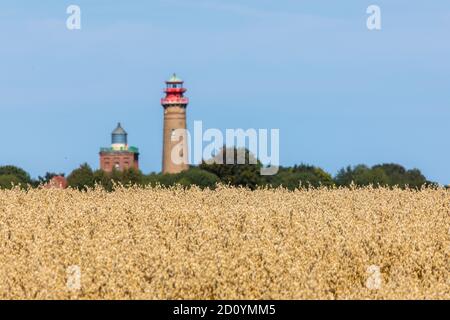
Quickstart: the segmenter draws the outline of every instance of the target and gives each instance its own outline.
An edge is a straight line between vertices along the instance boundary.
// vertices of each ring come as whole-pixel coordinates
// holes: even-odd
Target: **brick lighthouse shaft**
[[[174,74],[166,83],[167,88],[165,89],[166,97],[161,100],[161,103],[164,108],[163,150],[162,168],[162,172],[172,174],[181,172],[186,170],[189,168],[188,161],[188,152],[187,137],[184,135],[177,135],[177,129],[182,129],[186,130],[186,108],[189,102],[187,98],[183,96],[186,90],[183,86],[183,81]]]

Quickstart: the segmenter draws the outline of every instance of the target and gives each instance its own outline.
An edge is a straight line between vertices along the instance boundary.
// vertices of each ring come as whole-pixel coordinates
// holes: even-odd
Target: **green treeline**
[[[256,159],[245,149],[227,149],[214,158],[204,162],[199,165],[179,174],[169,174],[153,173],[146,175],[139,171],[131,169],[122,172],[116,171],[108,173],[101,170],[93,171],[87,163],[74,170],[67,177],[68,186],[82,190],[97,185],[101,185],[107,190],[113,190],[114,186],[119,183],[126,186],[133,185],[171,186],[179,184],[185,186],[196,185],[202,188],[213,188],[219,183],[235,186],[241,186],[254,189],[260,186],[275,187],[284,187],[292,190],[299,187],[342,186],[366,186],[370,185],[377,186],[393,186],[419,188],[425,185],[437,185],[429,180],[417,169],[408,170],[397,164],[382,164],[369,167],[365,165],[349,166],[340,170],[334,177],[322,169],[314,166],[301,164],[290,167],[280,167],[277,174],[266,176],[260,174],[260,170],[263,166],[260,161]],[[13,166],[2,166],[0,170],[0,188],[10,188],[14,185],[37,187],[47,183],[55,176],[63,174],[49,173],[33,181],[28,173],[21,169]],[[245,164],[237,164],[237,158],[238,152],[245,152]],[[224,157],[222,162],[227,164],[217,164],[219,157]],[[234,158],[227,158],[227,154],[233,154],[229,151],[234,151]]]

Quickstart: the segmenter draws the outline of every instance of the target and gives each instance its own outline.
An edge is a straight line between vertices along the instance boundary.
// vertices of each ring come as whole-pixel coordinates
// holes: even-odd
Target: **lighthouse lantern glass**
[[[168,83],[167,86],[167,88],[173,88],[175,89],[182,88],[182,84],[180,83]]]

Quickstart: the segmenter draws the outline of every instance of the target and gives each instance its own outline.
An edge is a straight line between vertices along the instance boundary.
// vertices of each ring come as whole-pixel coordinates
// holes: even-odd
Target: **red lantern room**
[[[170,79],[166,81],[166,89],[163,91],[167,94],[165,98],[161,99],[161,103],[164,108],[169,107],[173,105],[185,107],[187,106],[189,102],[188,98],[184,97],[186,90],[183,86],[184,81],[179,78],[174,74]]]

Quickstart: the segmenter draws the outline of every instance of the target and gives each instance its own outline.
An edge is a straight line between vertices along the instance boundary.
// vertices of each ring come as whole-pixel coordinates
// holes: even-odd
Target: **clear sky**
[[[161,170],[162,126],[162,109],[160,102],[165,79],[175,72],[184,79],[191,102],[188,108],[188,127],[193,127],[193,120],[202,120],[205,128],[280,128],[280,160],[283,165],[302,163],[317,165],[334,174],[342,167],[362,163],[370,165],[386,162],[397,162],[409,168],[417,167],[430,179],[445,184],[450,184],[450,3],[446,0],[421,1],[391,0],[380,1],[278,0],[154,0],[150,1],[100,0],[40,0],[2,0],[0,4],[0,133],[1,137],[0,164],[19,165],[36,177],[48,171],[69,172],[85,161],[97,169],[99,147],[110,145],[110,134],[119,120],[129,134],[129,143],[141,149],[141,169],[146,173]],[[80,5],[82,12],[82,30],[70,31],[66,29],[66,8],[71,4]],[[369,31],[366,26],[366,8],[372,4],[381,6],[382,31]]]

